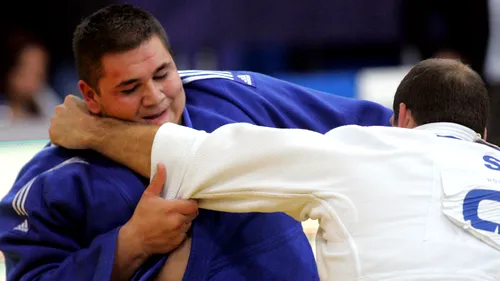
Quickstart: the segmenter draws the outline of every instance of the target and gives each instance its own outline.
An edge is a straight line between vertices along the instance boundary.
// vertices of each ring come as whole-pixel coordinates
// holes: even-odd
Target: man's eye
[[[136,90],[138,86],[134,86],[133,88],[125,90],[120,91],[125,94],[131,94]]]
[[[154,76],[153,79],[157,80],[161,80],[166,78],[168,74],[169,73],[165,73],[165,74],[158,76]]]

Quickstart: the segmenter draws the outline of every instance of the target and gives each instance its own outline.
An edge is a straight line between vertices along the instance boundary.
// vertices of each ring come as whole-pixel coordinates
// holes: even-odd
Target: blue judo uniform
[[[68,150],[60,147],[47,146],[23,167],[13,187],[0,204],[0,249],[5,255],[8,281],[21,280],[110,280],[118,231],[130,218],[149,180],[93,151]],[[236,122],[244,122],[271,127],[308,129],[323,133],[338,126],[350,124],[369,125],[388,125],[392,111],[372,102],[349,99],[305,88],[261,74],[250,72],[200,71],[180,71],[187,97],[183,118],[183,125],[210,132],[223,125]],[[191,253],[184,280],[254,280],[293,281],[318,280],[317,269],[311,248],[299,222],[282,213],[268,214],[254,213],[238,214],[201,210],[193,224]],[[131,280],[152,280],[169,255],[152,256],[137,272]]]

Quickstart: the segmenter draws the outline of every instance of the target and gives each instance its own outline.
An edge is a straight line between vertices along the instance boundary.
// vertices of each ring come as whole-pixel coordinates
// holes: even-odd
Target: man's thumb
[[[152,195],[159,196],[160,196],[162,190],[165,182],[166,180],[166,170],[163,164],[158,164],[157,166],[157,170],[151,181],[150,185],[146,188],[146,192]]]

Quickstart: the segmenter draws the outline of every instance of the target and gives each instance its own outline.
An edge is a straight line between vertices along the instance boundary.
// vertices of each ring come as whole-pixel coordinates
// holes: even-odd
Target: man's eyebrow
[[[172,62],[167,62],[165,63],[164,63],[158,67],[155,71],[155,73],[159,72],[167,68],[172,65]]]
[[[115,86],[115,88],[119,88],[130,85],[136,83],[140,81],[140,79],[136,78],[131,78],[133,79],[128,79],[121,82]],[[155,71],[155,73],[159,72],[167,68],[172,65],[172,62],[166,62],[159,66]]]
[[[118,88],[133,84],[139,81],[140,81],[140,79],[134,78],[133,79],[129,79],[121,82],[117,85],[116,84],[115,88]]]

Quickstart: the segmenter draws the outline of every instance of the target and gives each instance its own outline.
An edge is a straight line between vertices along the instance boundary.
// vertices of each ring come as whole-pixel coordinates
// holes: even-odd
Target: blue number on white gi
[[[463,216],[465,221],[470,221],[471,226],[476,229],[499,234],[500,227],[500,223],[491,221],[483,218],[488,218],[492,215],[498,217],[498,212],[500,212],[500,209],[491,210],[486,214],[480,217],[479,210],[480,203],[485,200],[498,202],[500,205],[500,191],[484,189],[474,189],[469,191],[466,195],[464,199],[463,206]]]

